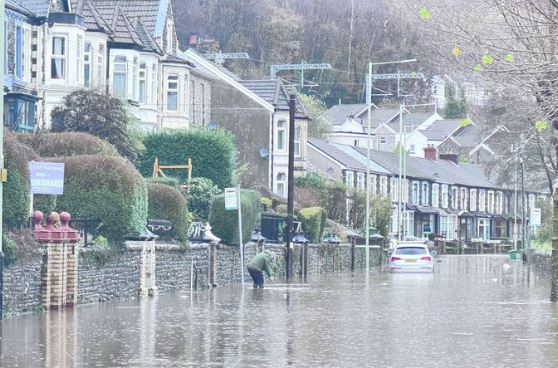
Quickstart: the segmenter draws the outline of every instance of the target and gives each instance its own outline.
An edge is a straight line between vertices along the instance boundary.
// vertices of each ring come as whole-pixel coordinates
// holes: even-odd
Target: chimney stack
[[[189,48],[196,49],[198,44],[198,34],[196,33],[190,33],[188,41],[188,44]]]
[[[437,160],[437,149],[431,144],[428,145],[428,146],[424,148],[424,157],[429,160],[433,160],[433,161]]]

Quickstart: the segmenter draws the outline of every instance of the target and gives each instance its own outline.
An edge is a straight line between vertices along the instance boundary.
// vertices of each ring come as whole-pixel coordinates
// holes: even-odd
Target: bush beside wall
[[[65,133],[49,133],[43,134],[39,133],[35,134],[26,133],[17,135],[18,141],[30,147],[39,155],[43,157],[61,157],[92,154],[101,155],[108,155],[113,156],[118,155],[116,148],[109,143],[99,138],[87,133],[67,132]]]
[[[317,243],[321,242],[327,216],[326,212],[323,208],[319,207],[311,207],[309,208],[304,208],[299,211],[299,219],[302,223],[302,228],[306,237],[310,240],[311,243]]]
[[[221,238],[223,243],[231,245],[239,245],[238,232],[238,212],[235,210],[225,210],[225,206],[224,195],[220,195],[215,197],[211,205],[209,221],[212,227],[212,232],[217,236]],[[241,190],[241,197],[242,227],[243,237],[243,241],[247,242],[252,231],[258,224],[260,216],[260,206],[261,196],[259,192],[248,190]]]
[[[148,218],[166,220],[173,222],[173,230],[176,240],[183,242],[187,242],[188,236],[188,213],[186,200],[182,193],[177,189],[167,185],[155,183],[147,183],[148,197]]]
[[[56,159],[56,162],[65,162],[65,171],[64,194],[57,197],[56,207],[58,211],[69,211],[73,217],[78,217],[101,220],[102,224],[99,230],[100,234],[113,241],[121,241],[126,234],[143,231],[146,224],[148,208],[146,186],[142,177],[130,162],[123,158],[114,156],[83,155]]]

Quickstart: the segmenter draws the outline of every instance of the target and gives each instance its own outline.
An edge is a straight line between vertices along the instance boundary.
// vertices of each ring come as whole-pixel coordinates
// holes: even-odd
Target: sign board
[[[237,196],[236,188],[232,187],[234,188],[225,188],[225,209],[228,210],[234,210],[238,209]]]
[[[530,212],[530,223],[531,227],[541,226],[541,209],[539,208],[532,208]]]
[[[29,164],[31,191],[32,194],[63,195],[64,177],[64,163],[40,162],[30,161]]]
[[[426,234],[430,234],[432,233],[430,224],[424,224],[423,227],[423,233]]]

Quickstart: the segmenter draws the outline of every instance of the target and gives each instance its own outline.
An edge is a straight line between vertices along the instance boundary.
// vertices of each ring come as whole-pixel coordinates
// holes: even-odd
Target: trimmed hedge
[[[179,190],[170,186],[163,184],[147,182],[148,198],[148,218],[166,220],[173,222],[173,232],[177,240],[181,242],[187,242],[188,238],[188,213],[186,200]]]
[[[28,162],[31,160],[37,160],[38,156],[28,147],[18,142],[12,134],[5,134],[4,143],[5,166],[8,170],[8,181],[3,186],[3,223],[6,228],[17,228],[26,225],[29,217],[30,191]]]
[[[224,193],[215,197],[211,205],[209,221],[212,227],[212,232],[217,236],[221,238],[223,243],[231,245],[238,245],[239,241],[238,236],[238,212],[235,210],[225,210]],[[249,239],[251,233],[258,222],[260,217],[260,206],[261,196],[259,192],[248,190],[241,190],[241,200],[242,222],[243,241],[246,243]]]
[[[148,209],[147,189],[143,178],[130,162],[123,158],[114,156],[81,155],[50,160],[65,163],[65,171],[64,194],[57,197],[56,207],[58,211],[69,211],[73,217],[78,217],[101,220],[102,224],[98,233],[112,241],[121,241],[126,234],[145,231]]]
[[[323,208],[319,207],[311,207],[309,208],[304,208],[300,210],[298,215],[299,219],[302,223],[302,228],[306,237],[313,243],[317,243],[321,242],[327,216],[326,212]]]
[[[223,130],[212,131],[205,129],[194,129],[187,131],[168,132],[148,135],[144,138],[145,152],[140,156],[138,168],[144,177],[151,177],[155,158],[159,157],[159,163],[163,165],[178,164],[185,164],[191,157],[193,166],[192,177],[205,177],[209,179],[220,188],[230,187],[234,181],[234,172],[236,161],[234,138],[231,134]],[[173,176],[179,177],[182,182],[187,180],[186,170],[175,170],[171,172]]]
[[[85,155],[89,154],[117,156],[118,154],[116,148],[109,143],[99,138],[87,133],[80,133],[69,132],[65,133],[53,133],[45,134],[37,133],[29,134],[31,133],[17,134],[18,141],[32,148],[38,154],[43,157],[62,157],[78,155]]]

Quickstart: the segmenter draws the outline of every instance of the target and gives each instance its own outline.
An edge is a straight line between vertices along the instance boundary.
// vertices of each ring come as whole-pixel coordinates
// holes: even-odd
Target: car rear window
[[[399,247],[401,248],[397,248],[395,253],[399,255],[420,255],[427,254],[427,252],[426,248],[420,247]]]

